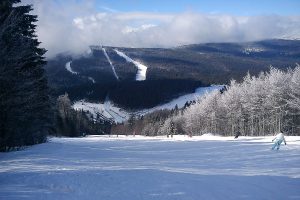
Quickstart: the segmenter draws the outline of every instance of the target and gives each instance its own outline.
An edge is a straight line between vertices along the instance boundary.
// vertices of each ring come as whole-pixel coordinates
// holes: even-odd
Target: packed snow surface
[[[300,137],[286,137],[287,146],[281,146],[279,151],[271,151],[271,141],[273,137],[241,137],[236,140],[231,137],[221,137],[208,135],[198,137],[176,136],[169,138],[163,136],[154,138],[138,136],[91,136],[84,138],[51,138],[48,143],[33,146],[20,151],[5,153],[0,153],[0,199],[6,200],[19,199],[41,200],[54,199],[59,200],[70,199],[75,200],[79,199],[100,200],[172,200],[176,199],[185,200],[213,200],[217,199],[236,200],[270,199],[275,200],[300,199]]]
[[[146,80],[146,77],[147,67],[139,62],[136,61],[132,59],[122,52],[116,49],[113,50],[118,54],[118,55],[122,57],[128,62],[130,62],[134,64],[138,69],[138,71],[136,75],[136,81],[139,81]]]
[[[119,80],[119,78],[115,70],[114,66],[109,57],[107,53],[105,48],[103,47],[102,46],[102,50],[111,67],[114,75],[117,80]]]

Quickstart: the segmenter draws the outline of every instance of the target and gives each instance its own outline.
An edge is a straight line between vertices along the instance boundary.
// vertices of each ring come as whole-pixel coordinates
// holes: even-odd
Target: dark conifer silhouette
[[[15,147],[40,143],[45,141],[47,135],[51,129],[53,116],[51,110],[48,87],[43,67],[46,63],[43,56],[47,50],[39,47],[40,42],[37,39],[35,32],[37,16],[29,14],[32,9],[31,5],[21,6],[14,5],[21,0],[2,0],[0,3],[0,93],[0,151],[5,151]]]

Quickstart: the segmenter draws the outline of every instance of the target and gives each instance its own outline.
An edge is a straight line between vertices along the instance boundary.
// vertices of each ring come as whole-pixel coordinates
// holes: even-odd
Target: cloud
[[[136,27],[126,26],[122,31],[122,33],[125,34],[139,32],[144,31],[151,28],[158,26],[154,24],[144,24],[138,27]]]
[[[37,23],[37,34],[42,44],[48,51],[47,56],[50,57],[58,53],[68,51],[76,54],[87,50],[89,45],[102,45],[132,47],[170,47],[188,44],[210,42],[235,42],[252,41],[273,38],[293,37],[300,38],[300,16],[281,16],[277,15],[257,16],[236,16],[217,14],[207,14],[191,12],[178,13],[174,14],[170,13],[132,12],[119,12],[110,8],[110,12],[100,12],[96,11],[94,1],[85,1],[71,0],[67,1],[39,0],[25,0],[24,3],[29,3],[34,5],[34,14],[38,15],[39,20]]]
[[[105,11],[110,12],[119,12],[116,10],[105,6],[101,6],[100,8]]]

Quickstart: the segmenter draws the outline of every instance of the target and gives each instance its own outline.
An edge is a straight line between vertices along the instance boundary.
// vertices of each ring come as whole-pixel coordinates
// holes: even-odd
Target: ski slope
[[[80,110],[87,111],[93,116],[93,119],[97,119],[97,114],[102,119],[113,122],[120,123],[129,119],[129,113],[122,109],[115,106],[108,100],[105,101],[104,104],[100,103],[92,103],[82,100],[74,103],[72,107],[76,110]]]
[[[147,67],[144,65],[132,59],[122,52],[116,49],[113,50],[120,56],[124,58],[127,62],[131,62],[132,63],[136,66],[138,70],[136,76],[136,81],[141,81],[146,80]]]
[[[96,82],[92,77],[88,77],[88,81],[89,79],[94,85]]]
[[[67,62],[65,66],[66,70],[75,75],[79,75],[79,72],[74,71],[71,67],[71,65],[72,61],[68,61],[70,62]],[[85,78],[86,78],[94,84],[96,81],[91,77],[81,76]]]
[[[102,118],[107,119],[110,121],[113,121],[117,123],[121,123],[128,120],[131,114],[138,115],[143,115],[154,112],[154,111],[167,109],[169,110],[174,109],[177,104],[177,108],[183,108],[186,102],[196,100],[206,93],[212,91],[221,89],[223,86],[214,85],[209,87],[200,87],[196,89],[194,93],[186,94],[174,99],[169,102],[154,107],[149,109],[145,109],[136,111],[128,111],[123,109],[116,106],[107,98],[104,104],[100,103],[92,103],[82,100],[75,102],[72,107],[77,110],[89,111],[92,115],[95,120],[97,115],[101,114]]]
[[[76,75],[80,73],[73,71],[73,68],[72,70],[71,65],[72,61],[70,61],[66,63],[65,67],[67,70],[68,71],[71,73]]]
[[[140,113],[141,114],[151,113],[157,110],[162,110],[166,109],[170,110],[175,108],[177,104],[178,109],[179,108],[183,108],[186,102],[193,101],[197,101],[202,96],[207,93],[209,93],[215,90],[219,90],[223,88],[225,86],[221,85],[212,85],[214,86],[204,87],[200,87],[196,89],[194,93],[192,93],[180,96],[179,97],[174,99],[167,103],[153,107],[153,108],[143,110],[136,113],[136,114]]]
[[[241,200],[265,199],[280,200],[289,200],[300,199],[300,137],[286,137],[288,146],[282,146],[279,151],[271,151],[271,137],[242,137],[235,141],[232,137],[220,137],[207,135],[197,137],[177,136],[169,138],[163,136],[154,138],[138,136],[118,136],[91,136],[84,138],[50,138],[50,142],[27,148],[21,151],[6,153],[0,153],[0,199],[11,200],[19,199],[42,200],[63,200],[68,199],[77,200],[82,199],[97,200],[101,199],[108,200],[172,200],[176,199],[185,200]]]
[[[102,46],[102,50],[104,54],[112,69],[114,75],[117,80],[119,80],[119,78],[115,70],[114,66],[109,57],[107,53],[105,48],[103,47]]]

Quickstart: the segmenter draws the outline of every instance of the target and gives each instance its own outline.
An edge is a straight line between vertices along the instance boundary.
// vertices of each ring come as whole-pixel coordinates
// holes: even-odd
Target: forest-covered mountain
[[[172,48],[128,48],[110,47],[92,46],[91,51],[82,55],[73,56],[66,54],[57,55],[55,58],[49,59],[46,68],[50,86],[54,90],[57,95],[67,92],[72,100],[86,99],[95,102],[104,101],[108,94],[112,101],[122,107],[131,108],[148,108],[167,101],[182,94],[192,92],[195,88],[212,84],[227,84],[231,79],[240,80],[249,72],[253,75],[257,75],[262,71],[268,71],[271,65],[280,69],[284,69],[289,67],[294,68],[295,64],[300,62],[300,41],[296,40],[265,40],[265,41],[242,43],[213,43],[189,45]],[[147,67],[146,77],[144,81],[136,81],[136,75],[139,69],[139,65],[143,65]],[[120,52],[128,57],[121,56]]]

